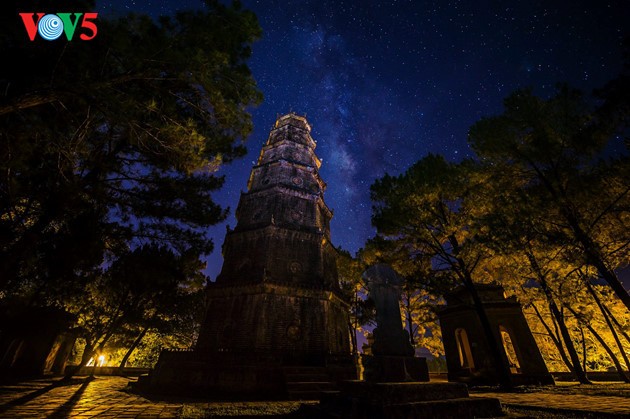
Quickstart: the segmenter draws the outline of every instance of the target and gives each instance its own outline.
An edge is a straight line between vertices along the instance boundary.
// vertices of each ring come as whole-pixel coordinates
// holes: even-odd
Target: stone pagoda
[[[326,185],[318,174],[321,162],[315,154],[316,143],[311,136],[311,127],[304,117],[291,113],[278,118],[250,175],[247,192],[242,192],[236,213],[238,222],[234,230],[228,230],[223,247],[224,264],[216,282],[208,287],[207,310],[195,350],[186,352],[164,351],[148,382],[152,390],[190,392],[197,394],[298,398],[326,388],[337,381],[357,377],[349,348],[348,307],[339,291],[336,262],[337,254],[330,240],[330,221],[333,214],[322,199]]]

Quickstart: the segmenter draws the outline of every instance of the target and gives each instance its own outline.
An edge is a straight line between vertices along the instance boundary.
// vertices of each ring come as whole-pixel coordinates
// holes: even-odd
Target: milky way
[[[622,66],[622,42],[630,16],[630,9],[626,1],[496,1],[492,2],[448,1],[262,1],[243,1],[243,5],[256,13],[264,32],[263,39],[255,44],[249,65],[265,97],[263,104],[251,110],[256,128],[247,142],[248,156],[221,169],[227,184],[215,196],[217,202],[234,210],[252,167],[277,115],[293,111],[306,116],[313,127],[312,135],[318,143],[316,152],[323,161],[321,175],[328,185],[325,200],[334,213],[331,229],[334,244],[354,252],[375,232],[370,224],[369,184],[385,173],[398,174],[428,153],[440,153],[453,161],[473,155],[466,143],[467,129],[482,116],[500,113],[503,98],[516,89],[530,86],[538,96],[550,96],[557,82],[566,82],[589,93],[620,73]],[[200,2],[191,0],[136,2],[119,0],[98,3],[103,13],[135,11],[156,15],[199,6]],[[223,242],[226,224],[236,225],[231,215],[226,222],[210,230],[217,247]],[[208,257],[208,274],[214,279],[221,268],[220,251]]]

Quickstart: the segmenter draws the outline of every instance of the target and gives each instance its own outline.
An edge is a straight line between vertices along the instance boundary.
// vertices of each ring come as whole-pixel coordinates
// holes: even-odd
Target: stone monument
[[[400,309],[401,285],[402,280],[390,266],[383,264],[378,264],[368,268],[363,274],[363,278],[368,282],[369,298],[373,300],[376,308],[377,327],[373,331],[374,342],[371,346],[371,355],[363,355],[362,359],[365,370],[365,381],[382,382],[429,381],[428,370],[425,358],[414,357],[415,350],[410,343],[408,332],[403,329]]]
[[[375,302],[377,318],[377,328],[373,331],[374,341],[371,347],[372,356],[363,354],[362,358],[365,368],[364,381],[352,380],[340,383],[338,392],[324,392],[319,405],[312,407],[312,417],[344,417],[357,419],[402,418],[459,418],[495,417],[503,415],[499,400],[495,398],[470,398],[465,383],[430,383],[425,359],[414,357],[414,350],[409,341],[409,336],[403,328],[399,305],[401,279],[391,267],[383,264],[377,264],[366,270],[362,276],[368,281],[369,297]]]

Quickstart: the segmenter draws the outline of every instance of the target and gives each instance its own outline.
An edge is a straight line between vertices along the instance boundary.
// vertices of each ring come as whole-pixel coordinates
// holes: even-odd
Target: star
[[[316,152],[323,162],[320,173],[327,185],[325,200],[334,211],[331,227],[333,243],[355,253],[375,232],[370,223],[371,211],[369,185],[386,173],[398,175],[428,153],[442,154],[453,161],[474,155],[467,144],[467,129],[481,117],[500,113],[504,97],[516,89],[531,86],[540,96],[549,96],[558,82],[565,82],[588,93],[618,75],[622,68],[622,40],[627,31],[627,13],[624,2],[586,3],[569,10],[560,9],[547,2],[527,2],[481,7],[472,2],[449,1],[441,2],[398,1],[358,2],[323,0],[244,0],[242,6],[256,12],[264,37],[253,46],[253,54],[248,63],[265,97],[261,106],[252,110],[254,130],[247,143],[249,154],[244,159],[221,168],[220,173],[226,176],[225,188],[212,198],[225,207],[236,208],[241,190],[245,189],[250,171],[277,115],[292,111],[307,115],[317,144]],[[201,0],[134,2],[127,0],[112,0],[98,4],[102,13],[125,9],[157,16],[204,5]],[[221,267],[220,251],[209,256],[208,273],[215,278]],[[226,228],[222,225],[210,230],[218,250],[223,241]],[[235,226],[233,210],[226,223]]]

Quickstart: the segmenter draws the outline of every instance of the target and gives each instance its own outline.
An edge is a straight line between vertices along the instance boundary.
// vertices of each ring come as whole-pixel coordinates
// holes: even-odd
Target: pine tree
[[[224,219],[227,211],[212,201],[211,193],[222,186],[224,179],[215,173],[221,165],[244,154],[242,143],[253,127],[246,107],[259,103],[261,96],[246,65],[251,43],[261,34],[254,14],[241,9],[238,3],[227,6],[217,1],[207,1],[205,10],[183,12],[156,21],[146,16],[130,15],[115,19],[98,19],[98,34],[91,42],[28,40],[17,11],[40,10],[38,2],[2,2],[0,52],[5,59],[0,71],[0,201],[0,290],[22,290],[27,285],[35,294],[82,287],[93,272],[133,248],[147,243],[169,247],[179,254],[194,252],[199,255],[211,253],[213,246],[205,228]],[[56,2],[59,10],[90,10],[95,4],[90,1]]]

